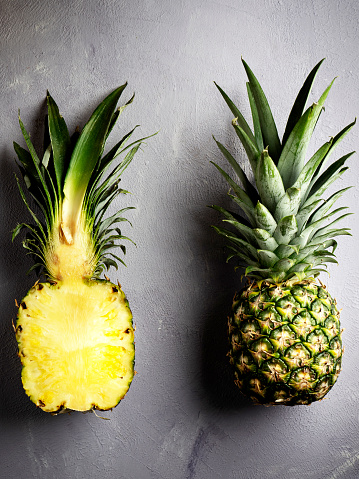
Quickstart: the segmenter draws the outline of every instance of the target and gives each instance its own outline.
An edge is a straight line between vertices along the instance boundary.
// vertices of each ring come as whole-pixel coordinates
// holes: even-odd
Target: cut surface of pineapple
[[[24,388],[35,404],[45,411],[53,412],[63,409],[83,411],[94,409],[109,409],[116,406],[126,393],[133,378],[134,352],[132,315],[123,291],[117,286],[109,282],[103,282],[91,281],[72,281],[53,283],[39,283],[33,287],[20,305],[17,326],[17,338],[21,353],[21,360],[24,367],[22,377]]]

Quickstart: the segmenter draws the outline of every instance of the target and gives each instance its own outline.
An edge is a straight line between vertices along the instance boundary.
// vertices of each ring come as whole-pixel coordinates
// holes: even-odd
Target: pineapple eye
[[[286,350],[285,354],[285,358],[286,357],[293,360],[299,364],[303,363],[310,359],[311,355],[307,348],[302,344],[301,343],[297,343]]]
[[[289,384],[293,387],[298,390],[307,390],[312,388],[315,380],[316,379],[316,375],[315,371],[310,368],[306,367],[301,367],[293,372],[290,379]]]
[[[314,361],[315,365],[319,368],[322,374],[326,374],[330,373],[333,369],[334,361],[333,357],[331,356],[329,352],[324,352],[322,353],[317,355]]]
[[[335,355],[337,357],[341,354],[342,350],[341,339],[337,336],[330,341],[329,346],[330,349]]]
[[[321,352],[325,350],[328,346],[329,341],[327,337],[324,333],[324,332],[318,329],[316,330],[315,330],[307,336],[307,343],[310,345],[311,349],[317,352]]]

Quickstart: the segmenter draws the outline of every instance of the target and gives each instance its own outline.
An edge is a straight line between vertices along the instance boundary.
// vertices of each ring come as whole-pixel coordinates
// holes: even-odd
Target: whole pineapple
[[[334,149],[354,125],[355,120],[317,150],[311,158],[305,161],[308,144],[333,81],[317,102],[305,109],[314,79],[323,60],[310,72],[294,103],[281,141],[267,100],[258,81],[246,63],[242,59],[248,78],[247,89],[253,120],[253,132],[238,109],[224,91],[216,85],[235,117],[232,124],[248,156],[256,188],[248,179],[242,168],[225,147],[216,140],[218,147],[233,168],[241,182],[241,186],[216,164],[214,164],[230,185],[232,191],[229,195],[245,215],[240,215],[218,206],[212,206],[224,215],[224,221],[234,227],[231,231],[221,227],[214,227],[217,232],[229,241],[230,258],[236,258],[244,269],[249,284],[235,295],[229,321],[230,361],[234,368],[235,382],[244,394],[261,404],[281,404],[288,405],[309,404],[324,397],[336,381],[341,368],[342,346],[339,312],[336,304],[322,284],[316,284],[317,277],[327,262],[336,262],[334,252],[337,245],[335,237],[350,234],[347,228],[339,228],[335,225],[349,214],[341,214],[334,221],[331,217],[346,208],[331,209],[335,202],[348,188],[341,189],[325,200],[323,196],[328,187],[347,170],[343,165],[353,152],[342,157],[327,167],[327,162]]]
[[[20,193],[33,219],[33,224],[18,224],[13,233],[13,239],[24,228],[28,231],[23,245],[36,261],[32,269],[44,272],[49,280],[36,283],[20,303],[16,327],[16,334],[22,366],[22,380],[25,391],[39,408],[49,412],[72,410],[84,411],[97,409],[106,410],[116,406],[126,393],[132,381],[134,372],[134,332],[131,312],[126,298],[120,286],[99,277],[105,270],[124,261],[112,251],[118,245],[125,253],[125,247],[117,242],[126,239],[117,225],[124,220],[123,213],[130,208],[123,208],[109,217],[104,216],[109,206],[120,193],[128,193],[118,187],[121,175],[141,145],[142,139],[126,145],[134,130],[128,133],[107,153],[103,154],[106,140],[123,109],[132,102],[133,96],[123,107],[115,108],[126,84],[111,92],[96,109],[80,134],[76,131],[72,138],[52,96],[47,95],[48,115],[45,128],[44,154],[40,160],[19,116],[19,122],[28,150],[14,142],[14,147],[19,160],[19,166],[26,186],[43,219],[39,218],[28,202],[19,181]],[[120,154],[123,158],[106,177],[106,170]]]

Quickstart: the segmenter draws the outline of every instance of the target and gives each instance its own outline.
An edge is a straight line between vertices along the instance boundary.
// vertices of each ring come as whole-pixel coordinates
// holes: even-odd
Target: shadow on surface
[[[26,275],[32,263],[21,243],[23,236],[18,236],[12,244],[11,237],[12,231],[18,223],[31,222],[30,216],[20,196],[16,182],[15,175],[21,178],[21,174],[15,163],[16,155],[10,144],[0,155],[0,198],[2,225],[0,232],[0,259],[1,283],[0,287],[2,312],[0,322],[1,347],[0,356],[0,366],[2,385],[2,393],[0,397],[0,418],[4,420],[25,419],[43,416],[43,412],[37,408],[29,399],[23,389],[21,379],[21,362],[17,355],[17,345],[13,325],[16,321],[17,309],[15,303],[15,298],[19,303],[36,280],[35,275]],[[35,139],[34,143],[38,153],[42,151],[43,124],[46,108],[44,101],[29,121],[29,129]],[[15,141],[22,145],[25,143],[18,127]],[[13,118],[16,126],[16,111]]]
[[[17,354],[17,345],[13,325],[16,321],[17,309],[15,303],[15,298],[19,302],[34,282],[34,276],[27,276],[26,273],[31,264],[19,239],[12,243],[11,238],[11,232],[18,222],[26,221],[28,217],[25,207],[22,203],[17,187],[14,172],[17,174],[15,163],[11,164],[11,160],[15,155],[9,149],[2,153],[0,160],[0,200],[2,221],[2,227],[0,231],[0,249],[1,293],[1,307],[2,311],[0,323],[1,344],[0,363],[2,386],[2,393],[0,397],[0,415],[2,419],[28,416],[35,417],[42,413],[30,402],[23,389],[21,381],[21,364]]]
[[[201,350],[200,354],[202,387],[207,401],[215,408],[224,409],[238,409],[253,406],[252,402],[244,397],[234,383],[234,375],[227,356],[229,347],[227,329],[227,317],[230,311],[234,294],[237,290],[241,289],[241,272],[234,272],[235,262],[226,263],[227,252],[225,241],[212,229],[210,225],[219,225],[222,219],[219,214],[209,207],[204,207],[200,214],[196,214],[194,218],[196,229],[199,233],[197,237],[197,246],[201,259],[201,263],[206,266],[205,277],[203,283],[206,290],[201,292],[201,301],[202,305],[201,312]],[[215,204],[230,208],[230,200],[224,192],[211,192],[211,204]]]
[[[235,291],[241,288],[240,274],[233,273],[233,265],[226,264],[224,248],[221,248],[222,241],[219,237],[214,239],[218,241],[217,247],[223,266],[214,261],[216,270],[215,279],[211,286],[215,291],[209,291],[207,306],[204,311],[204,317],[202,327],[202,349],[201,353],[202,383],[207,395],[207,398],[214,407],[225,409],[234,409],[252,406],[252,402],[244,397],[234,383],[234,377],[232,367],[227,356],[229,348],[227,328],[227,318],[230,311],[233,298]],[[213,259],[216,254],[212,254]]]

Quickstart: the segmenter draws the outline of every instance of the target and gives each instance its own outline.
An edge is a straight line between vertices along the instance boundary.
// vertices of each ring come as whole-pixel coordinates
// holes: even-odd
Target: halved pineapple
[[[48,117],[45,151],[42,160],[38,157],[20,118],[20,126],[29,151],[14,143],[15,150],[20,161],[20,167],[27,189],[45,218],[41,221],[30,206],[18,180],[20,193],[33,219],[35,224],[18,224],[13,233],[13,239],[25,227],[28,232],[23,244],[36,261],[32,267],[47,274],[48,282],[37,282],[22,301],[19,307],[16,329],[20,357],[23,365],[22,378],[24,389],[34,403],[45,411],[75,410],[84,411],[96,409],[107,410],[117,405],[127,392],[134,374],[134,336],[131,311],[121,287],[99,277],[107,269],[124,261],[112,252],[117,245],[125,252],[125,246],[116,242],[125,239],[117,225],[124,220],[123,212],[129,208],[124,208],[107,218],[103,218],[109,206],[120,193],[128,193],[118,187],[121,174],[131,161],[144,139],[137,140],[125,146],[135,129],[125,135],[107,154],[103,155],[106,139],[124,108],[133,101],[133,97],[120,109],[115,108],[126,84],[112,92],[96,109],[80,135],[76,132],[71,139],[65,123],[51,95],[47,95]],[[106,176],[105,171],[116,158],[125,152],[123,160]]]

